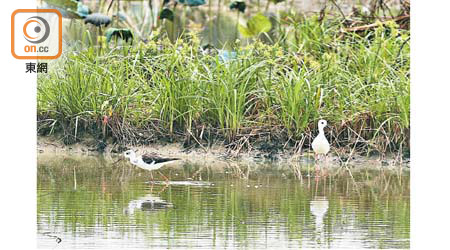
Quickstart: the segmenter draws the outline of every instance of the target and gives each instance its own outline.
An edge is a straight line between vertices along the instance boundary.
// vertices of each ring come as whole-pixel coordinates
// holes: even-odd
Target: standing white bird
[[[312,143],[312,147],[315,153],[316,157],[316,160],[318,155],[322,154],[326,156],[330,149],[330,145],[328,141],[325,136],[324,131],[324,127],[327,126],[327,121],[325,120],[319,120],[318,124],[319,132],[319,133],[313,141]]]
[[[143,169],[150,171],[156,170],[167,164],[171,163],[175,161],[180,160],[179,158],[166,158],[158,156],[154,154],[150,155],[142,155],[138,156],[133,150],[128,150],[124,152],[124,156],[129,159],[132,164],[137,166]],[[166,181],[168,181],[168,178],[164,176],[160,171],[159,174],[163,176]],[[153,176],[151,172],[151,177],[153,180]]]

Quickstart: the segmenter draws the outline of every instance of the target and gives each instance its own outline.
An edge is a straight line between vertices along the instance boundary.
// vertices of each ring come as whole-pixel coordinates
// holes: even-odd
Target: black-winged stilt
[[[180,160],[179,158],[167,158],[158,156],[154,154],[149,155],[147,154],[142,155],[138,155],[132,150],[128,150],[124,152],[124,156],[129,159],[132,164],[146,170],[151,171],[156,170],[167,164]],[[168,181],[168,178],[158,171],[161,176],[163,176],[166,181]],[[153,180],[153,175],[151,175],[151,176]]]

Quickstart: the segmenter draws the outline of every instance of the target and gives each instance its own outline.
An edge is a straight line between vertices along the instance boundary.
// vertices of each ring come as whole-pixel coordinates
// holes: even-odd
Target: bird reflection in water
[[[311,213],[315,216],[315,224],[316,232],[319,232],[323,230],[323,228],[324,222],[323,224],[325,214],[327,213],[329,207],[329,203],[326,197],[322,196],[317,196],[312,200],[310,202],[310,209]]]
[[[328,210],[329,206],[329,202],[326,196],[321,192],[325,192],[325,188],[320,191],[319,187],[319,183],[323,180],[324,185],[326,185],[326,178],[320,177],[320,175],[316,175],[314,180],[315,182],[315,188],[312,200],[310,202],[310,209],[311,213],[315,218],[315,231],[316,239],[318,243],[325,241],[324,226],[324,218]]]
[[[151,194],[148,194],[135,200],[133,200],[129,202],[127,207],[124,209],[124,213],[128,215],[132,215],[134,214],[136,210],[147,211],[155,211],[167,209],[173,207],[173,204],[158,197]]]

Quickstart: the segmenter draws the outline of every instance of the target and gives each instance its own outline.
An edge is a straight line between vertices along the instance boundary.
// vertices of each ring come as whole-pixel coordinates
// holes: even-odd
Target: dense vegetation
[[[40,134],[61,133],[66,143],[72,143],[80,139],[81,135],[88,133],[101,140],[112,139],[117,142],[132,144],[145,144],[162,140],[184,142],[185,146],[194,145],[206,147],[216,143],[222,143],[234,150],[270,147],[298,149],[307,147],[315,133],[318,119],[327,119],[329,126],[326,132],[334,148],[364,152],[377,151],[382,153],[409,149],[409,111],[410,107],[409,62],[409,29],[400,29],[394,21],[381,23],[372,28],[356,32],[344,32],[345,23],[336,18],[329,19],[318,16],[312,16],[298,20],[286,30],[281,40],[269,42],[256,38],[233,44],[233,52],[202,46],[195,32],[187,32],[173,42],[163,35],[153,34],[152,39],[145,42],[136,42],[132,45],[92,47],[66,53],[62,58],[50,66],[51,72],[38,78],[38,117]]]

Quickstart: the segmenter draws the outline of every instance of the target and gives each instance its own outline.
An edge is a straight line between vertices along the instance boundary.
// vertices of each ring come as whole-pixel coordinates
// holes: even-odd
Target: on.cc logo
[[[11,14],[11,54],[17,59],[56,59],[62,54],[62,15],[57,9],[18,9]]]

